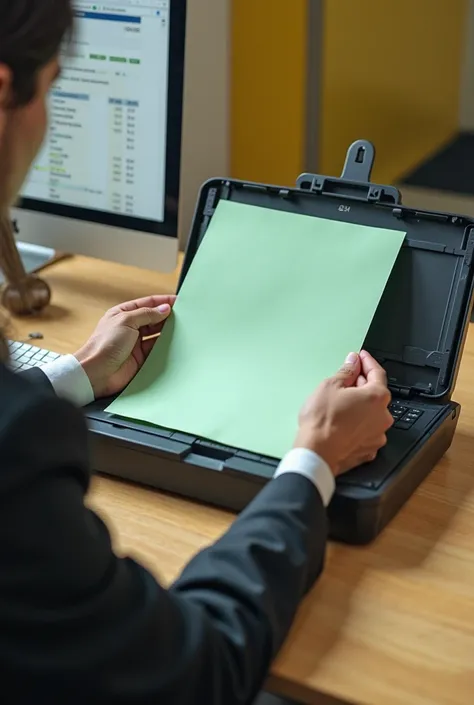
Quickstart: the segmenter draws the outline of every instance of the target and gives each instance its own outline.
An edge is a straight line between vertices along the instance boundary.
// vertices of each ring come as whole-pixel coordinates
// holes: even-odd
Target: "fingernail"
[[[355,364],[358,360],[358,356],[356,353],[352,352],[347,356],[346,360],[346,364]]]
[[[171,308],[168,304],[162,304],[164,305],[160,305],[157,310],[161,314],[166,314],[170,312]]]

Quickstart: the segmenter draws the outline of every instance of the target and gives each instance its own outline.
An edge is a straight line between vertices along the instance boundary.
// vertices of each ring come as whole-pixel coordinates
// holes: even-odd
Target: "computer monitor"
[[[61,75],[50,94],[50,128],[42,150],[23,189],[20,205],[12,212],[18,240],[53,248],[57,251],[91,256],[168,272],[176,266],[178,246],[178,220],[184,71],[186,0],[114,0],[106,5],[77,0],[74,4],[76,26],[72,41],[64,50]]]

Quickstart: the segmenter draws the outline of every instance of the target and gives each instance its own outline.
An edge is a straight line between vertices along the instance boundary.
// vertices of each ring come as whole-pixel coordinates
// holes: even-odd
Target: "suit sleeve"
[[[18,372],[19,376],[31,383],[37,385],[43,389],[43,391],[53,392],[53,388],[50,381],[40,368],[36,367],[19,373]]]
[[[81,415],[66,403],[46,397],[17,416],[0,442],[9,464],[6,471],[8,496],[4,494],[0,516],[0,535],[10,537],[0,543],[0,621],[0,659],[6,666],[7,678],[25,700],[46,689],[52,702],[178,705],[242,705],[252,702],[287,634],[300,601],[322,570],[326,539],[326,513],[317,490],[306,478],[290,473],[270,482],[221,540],[195,557],[168,592],[142,567],[130,559],[119,559],[114,555],[107,526],[83,504],[88,487],[87,434]]]

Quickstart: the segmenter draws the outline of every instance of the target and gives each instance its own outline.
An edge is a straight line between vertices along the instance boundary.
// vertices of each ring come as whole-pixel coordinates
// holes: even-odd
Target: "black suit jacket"
[[[286,636],[300,601],[322,570],[326,539],[326,514],[319,494],[308,480],[293,473],[272,481],[243,513],[220,541],[198,555],[186,568],[171,589],[165,591],[145,569],[132,560],[115,557],[106,525],[83,504],[90,482],[86,426],[80,411],[55,397],[43,373],[34,370],[27,378],[14,375],[0,364],[0,680],[3,703],[85,705],[113,703],[131,705],[239,705],[252,702]]]

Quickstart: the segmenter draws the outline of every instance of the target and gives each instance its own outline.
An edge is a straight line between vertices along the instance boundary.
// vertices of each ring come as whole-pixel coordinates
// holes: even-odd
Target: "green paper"
[[[360,351],[406,233],[221,201],[183,284],[172,315],[144,367],[123,394],[107,409],[110,413],[206,438],[227,445],[280,459],[293,445],[300,407],[320,382],[337,371],[350,351]]]

